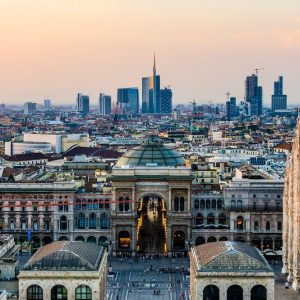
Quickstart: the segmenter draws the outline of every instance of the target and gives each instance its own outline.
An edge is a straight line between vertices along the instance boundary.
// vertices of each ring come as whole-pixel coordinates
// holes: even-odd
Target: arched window
[[[222,200],[218,200],[217,203],[217,208],[218,210],[222,209],[223,205],[223,201]]]
[[[212,201],[212,209],[215,210],[216,210],[216,201],[214,198]]]
[[[92,200],[90,198],[88,201],[88,210],[92,210],[93,208]]]
[[[227,300],[243,300],[243,290],[240,286],[236,285],[234,285],[230,286],[227,290]]]
[[[104,247],[108,247],[109,243],[108,238],[104,236],[101,236],[98,241],[98,244]]]
[[[222,213],[222,214],[219,215],[218,219],[218,223],[224,225],[226,225],[227,221],[226,223],[226,215]]]
[[[105,229],[109,228],[109,221],[108,217],[106,213],[102,213],[100,217],[100,225],[101,229]]]
[[[60,285],[55,285],[51,290],[51,300],[67,300],[68,298],[68,294],[67,290],[64,286]]]
[[[269,232],[270,228],[270,221],[267,221],[266,224],[266,230],[268,230]]]
[[[283,222],[279,221],[277,223],[277,230],[280,231],[282,230],[282,223]]]
[[[179,197],[175,197],[174,200],[174,211],[179,211]]]
[[[220,241],[228,241],[228,238],[223,236],[224,237],[220,237],[219,240]]]
[[[65,216],[61,216],[60,219],[60,230],[67,230],[68,228],[68,224],[67,217]]]
[[[123,203],[124,199],[123,197],[119,197],[119,211],[123,211],[124,209],[124,201]]]
[[[14,221],[11,221],[10,224],[10,230],[15,230],[15,225]]]
[[[236,209],[236,201],[235,200],[231,200],[231,208],[232,210]]]
[[[109,199],[105,199],[105,209],[110,209],[110,206]]]
[[[203,224],[203,215],[200,213],[198,213],[196,217],[196,225],[200,225]]]
[[[43,300],[43,291],[41,287],[37,285],[32,285],[27,288],[27,300]]]
[[[258,285],[254,286],[251,290],[251,300],[266,300],[267,298],[267,291],[265,287],[261,285]]]
[[[96,238],[94,236],[90,236],[87,238],[87,242],[90,243],[96,244],[97,242]]]
[[[125,211],[129,211],[129,201],[130,201],[129,197],[125,197],[125,201],[126,201],[124,205]]]
[[[194,202],[194,209],[198,210],[199,208],[199,201],[197,198]]]
[[[206,210],[210,210],[211,205],[209,204],[211,204],[210,201],[211,200],[206,200]]]
[[[33,229],[34,231],[38,231],[39,229],[39,221],[33,221]]]
[[[207,219],[207,223],[208,225],[213,224],[215,224],[215,218],[214,214],[210,213],[209,215],[208,213]]]
[[[238,200],[237,202],[237,206],[238,210],[242,210],[242,200]]]
[[[59,211],[63,211],[63,202],[61,201],[59,201],[58,209]]]
[[[203,210],[205,209],[205,200],[201,200],[200,203],[200,209]]]
[[[244,220],[242,216],[238,216],[236,220],[236,224],[237,230],[243,230],[244,228]]]
[[[216,241],[218,240],[213,236],[212,236],[207,239],[207,243],[217,242]]]
[[[85,215],[83,213],[79,213],[78,218],[78,229],[85,229]]]
[[[198,239],[195,240],[195,246],[196,246],[200,245],[205,244],[205,240],[204,237],[200,236],[196,238]]]
[[[84,299],[87,300],[91,300],[92,298],[92,291],[90,287],[86,285],[81,285],[77,287],[75,291],[75,299],[78,300]]]
[[[93,208],[94,210],[98,210],[99,206],[98,201],[99,200],[95,199],[93,201]]]
[[[77,236],[75,239],[75,241],[85,241],[85,238],[82,236]]]
[[[213,300],[219,300],[219,290],[217,286],[213,285],[208,285],[204,288],[203,293],[203,300],[208,300],[206,299]]]
[[[89,229],[96,229],[96,217],[95,213],[93,213],[89,215]]]
[[[81,201],[82,200],[78,199],[76,201],[76,210],[81,210]]]

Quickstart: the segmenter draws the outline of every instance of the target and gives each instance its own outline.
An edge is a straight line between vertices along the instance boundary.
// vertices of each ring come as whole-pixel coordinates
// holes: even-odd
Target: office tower
[[[263,91],[261,86],[258,86],[258,76],[254,74],[250,75],[252,76],[247,76],[245,83],[245,99],[249,104],[249,108],[248,115],[253,116],[259,116],[263,113],[262,112]]]
[[[36,112],[36,103],[31,102],[28,102],[24,103],[24,114],[28,115],[30,114],[34,114],[32,113]]]
[[[135,88],[121,88],[117,90],[117,104],[120,108],[122,113],[126,114],[129,113],[138,113],[139,111],[139,97],[138,88],[134,87]]]
[[[142,113],[160,113],[160,107],[161,109],[160,100],[161,100],[160,93],[160,76],[156,74],[156,64],[155,57],[154,55],[153,76],[149,77],[143,77],[142,80]]]
[[[160,109],[160,113],[165,114],[171,114],[172,112],[172,90],[169,88],[165,87],[164,89],[161,89],[160,94],[160,105],[161,105]]]
[[[283,109],[287,109],[287,95],[284,95],[283,92],[283,77],[281,76],[280,75],[278,81],[275,81],[274,84],[274,93],[272,96],[272,111],[274,112],[277,110]]]
[[[47,109],[51,109],[51,100],[49,99],[45,99],[44,102],[44,108]]]
[[[89,113],[89,96],[78,93],[77,96],[77,111],[84,115]]]
[[[100,93],[99,98],[99,114],[102,115],[107,115],[111,114],[111,110],[112,106],[111,101],[111,96],[107,95],[103,94],[105,93]]]
[[[236,103],[236,98],[234,97],[230,97],[230,98],[226,103],[226,116],[227,120],[231,120],[238,115],[238,111]]]

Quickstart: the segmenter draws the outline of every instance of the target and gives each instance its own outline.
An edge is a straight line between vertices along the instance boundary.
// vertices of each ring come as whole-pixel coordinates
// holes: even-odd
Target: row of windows
[[[102,228],[100,229],[108,229],[110,224],[108,216],[106,213],[102,213],[98,219],[96,216],[97,215],[93,213],[89,215],[89,216],[87,219],[83,213],[80,213],[78,216],[76,224],[78,229],[84,229],[88,228],[91,229],[95,229],[98,227]]]
[[[198,199],[194,200],[194,209],[199,210],[199,209],[204,210],[204,209],[209,210],[219,210],[223,208],[223,201],[221,200],[214,200],[216,199],[211,200],[207,199],[208,200],[196,200]]]
[[[209,285],[204,288],[203,293],[203,300],[211,299],[214,300],[219,300],[220,298],[219,288],[215,285]],[[243,288],[238,285],[231,285],[227,290],[227,300],[232,300],[234,299],[243,300],[244,295],[243,294]],[[267,298],[267,291],[265,287],[261,285],[255,285],[251,290],[251,300],[266,300]]]
[[[77,200],[76,203],[76,210],[97,210],[110,209],[110,206],[109,199],[104,199],[106,200],[100,199],[98,200],[96,199],[92,200]]]
[[[268,194],[264,194],[264,198],[273,198],[273,195]],[[280,193],[279,195],[278,193],[276,196],[277,199],[280,199],[281,197]],[[242,196],[243,195],[239,194],[238,193],[237,198],[242,198]],[[253,198],[257,198],[257,195],[255,194],[252,195]],[[234,198],[237,196],[234,194],[232,194],[231,197]]]
[[[51,290],[51,300],[67,300],[68,298],[68,290],[62,285],[55,285]],[[27,288],[27,300],[42,300],[44,299],[43,290],[39,285],[32,285]],[[79,285],[75,290],[75,299],[78,300],[84,299],[87,300],[91,300],[92,298],[92,291],[90,287],[86,285]]]
[[[2,198],[9,199],[17,199],[15,200],[22,199],[31,199],[33,198],[29,195],[24,195],[20,197],[21,196],[16,197],[13,195],[9,197],[9,195],[6,195],[4,198],[1,194],[0,197],[0,199],[4,199]],[[44,194],[40,195],[35,195],[34,194],[33,199],[53,199],[54,197],[54,195],[50,194]],[[63,196],[61,195],[56,198],[63,199],[63,198],[67,199],[70,197],[67,195]]]
[[[50,229],[50,221],[44,221],[44,223],[42,227],[40,226],[40,222],[38,221],[33,221],[31,225],[31,228],[33,231],[46,230],[46,231]],[[18,229],[23,230],[27,230],[28,228],[28,222],[26,221],[21,221],[20,226],[21,227],[17,228],[16,223],[16,221],[9,221],[8,228],[9,226],[9,230],[14,230]],[[4,221],[0,220],[0,229],[4,229]]]

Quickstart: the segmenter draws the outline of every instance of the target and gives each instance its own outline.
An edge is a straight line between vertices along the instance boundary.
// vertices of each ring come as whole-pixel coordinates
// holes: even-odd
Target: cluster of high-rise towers
[[[156,61],[154,55],[153,73],[151,77],[142,77],[142,103],[141,112],[147,114],[168,114],[172,113],[172,91],[168,86],[161,90],[160,77],[156,71]],[[116,113],[121,114],[136,114],[140,112],[139,95],[139,91],[137,87],[130,87],[128,88],[119,88],[117,91],[117,98]],[[112,113],[112,103],[111,96],[100,93],[98,103],[99,115],[107,115]],[[80,94],[78,93],[76,107],[78,112],[85,114],[89,113],[89,96]]]
[[[226,111],[227,119],[231,120],[232,118],[236,117],[241,114],[248,116],[261,116],[263,112],[263,88],[258,83],[258,74],[252,74],[251,76],[247,76],[245,82],[245,95],[244,100],[238,108],[235,97],[231,97],[226,103]],[[287,96],[283,92],[283,76],[279,76],[278,81],[274,81],[274,92],[271,98],[271,106],[272,112],[274,112],[287,109]]]

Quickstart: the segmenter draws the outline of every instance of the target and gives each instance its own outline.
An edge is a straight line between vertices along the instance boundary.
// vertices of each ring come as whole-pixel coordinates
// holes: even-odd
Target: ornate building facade
[[[288,161],[288,165],[286,171],[284,190],[283,213],[283,273],[288,274],[288,281],[292,283],[292,285],[295,290],[300,287],[300,185],[299,187],[300,181],[300,118],[298,118],[298,122],[296,127],[292,151]]]

